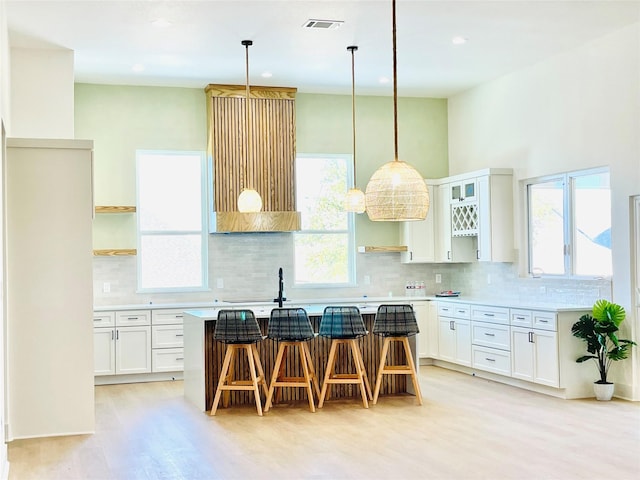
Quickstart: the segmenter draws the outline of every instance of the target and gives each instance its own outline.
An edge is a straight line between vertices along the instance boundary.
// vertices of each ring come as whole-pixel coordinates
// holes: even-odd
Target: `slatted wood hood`
[[[207,101],[208,152],[211,162],[213,194],[210,232],[249,232],[292,231],[300,229],[300,213],[296,211],[295,192],[295,88],[251,86],[250,91],[249,106],[250,128],[249,155],[246,151],[246,86],[209,84],[205,89]],[[263,211],[256,213],[242,213],[237,210],[237,198],[244,187],[256,189],[263,199]]]

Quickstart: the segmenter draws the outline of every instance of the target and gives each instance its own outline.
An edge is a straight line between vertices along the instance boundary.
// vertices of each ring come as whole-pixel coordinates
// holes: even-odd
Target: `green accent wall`
[[[97,205],[135,205],[135,151],[139,149],[160,150],[206,150],[206,101],[204,89],[75,84],[75,137],[94,140],[95,182],[95,200]],[[448,175],[447,99],[400,98],[398,102],[399,158],[411,164],[426,178],[439,178]],[[296,144],[298,153],[352,153],[352,124],[351,95],[296,94]],[[393,105],[391,97],[358,96],[356,100],[357,186],[364,191],[368,180],[375,170],[393,158]],[[399,227],[395,222],[371,222],[365,214],[356,216],[356,244],[361,245],[398,245]]]

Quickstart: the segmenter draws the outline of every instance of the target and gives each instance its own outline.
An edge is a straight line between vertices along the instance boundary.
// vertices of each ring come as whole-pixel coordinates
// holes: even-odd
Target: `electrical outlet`
[[[442,278],[441,274],[437,273],[435,275],[435,283],[442,283]]]
[[[104,282],[103,285],[103,293],[110,293],[111,289],[111,286],[109,282]]]
[[[223,278],[217,278],[217,280],[216,285],[218,289],[223,289],[224,287],[224,283]]]
[[[365,275],[364,278],[364,284],[366,285],[370,285],[371,283],[371,277],[369,275]]]

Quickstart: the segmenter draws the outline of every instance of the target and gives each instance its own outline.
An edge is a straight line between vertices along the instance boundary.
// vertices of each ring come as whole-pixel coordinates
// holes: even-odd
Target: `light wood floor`
[[[438,368],[422,366],[420,371],[424,406],[415,406],[413,397],[381,397],[378,404],[365,411],[359,401],[328,401],[323,409],[311,414],[305,402],[291,406],[277,405],[261,419],[253,407],[222,409],[213,418],[183,400],[181,382],[96,386],[96,435],[13,441],[9,444],[10,480],[45,479],[344,479],[610,479],[623,480],[640,478],[640,404],[625,401],[561,400]]]

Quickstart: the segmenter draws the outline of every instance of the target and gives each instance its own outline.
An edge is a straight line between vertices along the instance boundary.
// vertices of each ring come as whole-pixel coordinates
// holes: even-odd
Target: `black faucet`
[[[283,297],[284,291],[283,270],[280,266],[278,274],[279,276],[279,284],[278,297],[273,300],[273,301],[278,303],[279,308],[283,308],[283,301],[286,301],[286,298]]]

